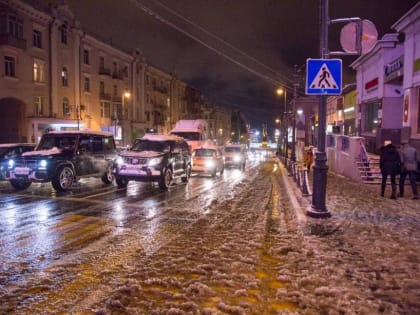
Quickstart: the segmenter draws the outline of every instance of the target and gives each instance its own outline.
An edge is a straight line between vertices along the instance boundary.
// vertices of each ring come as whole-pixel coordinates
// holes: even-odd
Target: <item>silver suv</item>
[[[170,135],[147,134],[141,138],[136,139],[132,147],[129,149],[120,153],[114,164],[113,173],[115,177],[117,185],[121,188],[126,187],[129,180],[144,182],[158,182],[160,189],[167,190],[173,180],[179,178],[184,182],[188,182],[191,172],[191,157],[188,145],[184,138]]]

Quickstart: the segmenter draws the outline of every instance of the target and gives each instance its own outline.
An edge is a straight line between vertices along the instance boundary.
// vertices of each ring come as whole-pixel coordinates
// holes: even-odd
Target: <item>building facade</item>
[[[141,136],[147,132],[168,133],[178,120],[203,118],[209,107],[204,101],[200,92],[190,87],[175,76],[147,63],[140,50],[136,49],[129,53],[84,31],[68,6],[64,4],[54,7],[34,7],[22,0],[0,0],[0,55],[3,65],[0,75],[0,143],[9,142],[38,142],[43,133],[53,130],[79,129],[112,132],[119,145],[130,145],[133,139]],[[229,116],[229,110],[224,113]]]

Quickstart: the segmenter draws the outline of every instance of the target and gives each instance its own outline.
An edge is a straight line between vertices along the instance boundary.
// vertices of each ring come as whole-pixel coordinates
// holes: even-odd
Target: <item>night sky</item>
[[[293,75],[294,65],[301,66],[305,64],[307,58],[319,58],[319,0],[117,0],[66,0],[85,30],[128,51],[139,47],[148,62],[161,69],[175,74],[181,79],[202,92],[207,100],[213,103],[242,111],[251,123],[251,127],[260,128],[262,123],[266,122],[270,125],[282,111],[283,100],[274,94],[276,87],[281,84],[288,88],[288,97],[292,95]],[[375,25],[381,38],[386,33],[392,32],[391,27],[398,19],[417,3],[417,0],[329,0],[330,19],[358,17],[372,21]],[[339,36],[341,28],[345,24],[337,24],[330,27],[329,46],[330,50],[340,50]],[[343,84],[354,81],[354,72],[347,67],[356,57],[343,57]],[[303,91],[305,82],[303,75],[300,82]]]

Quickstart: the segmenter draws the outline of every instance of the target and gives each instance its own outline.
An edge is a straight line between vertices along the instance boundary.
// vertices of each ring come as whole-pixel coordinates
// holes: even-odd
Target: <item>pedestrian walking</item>
[[[401,155],[401,172],[399,182],[399,194],[402,198],[404,195],[404,190],[405,180],[408,175],[409,181],[412,189],[413,199],[419,199],[416,180],[417,172],[417,168],[418,154],[416,149],[408,144],[407,141],[402,142]]]
[[[307,168],[308,174],[310,171],[312,163],[313,165],[314,158],[313,151],[312,147],[309,147],[307,151],[306,151],[304,163],[306,168]]]
[[[387,177],[390,176],[391,182],[391,188],[392,190],[391,199],[396,199],[396,192],[397,188],[396,179],[396,175],[400,174],[401,168],[401,160],[400,155],[397,149],[390,140],[386,140],[383,147],[381,148],[380,159],[380,167],[382,176],[381,189],[381,196],[383,197],[385,192]]]

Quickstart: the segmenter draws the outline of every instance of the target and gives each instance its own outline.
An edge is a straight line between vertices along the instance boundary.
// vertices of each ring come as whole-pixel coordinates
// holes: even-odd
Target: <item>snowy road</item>
[[[297,220],[292,195],[296,194],[299,205],[303,208],[309,204],[298,192],[283,168],[274,163],[265,163],[260,168],[248,169],[245,173],[235,170],[226,171],[223,177],[213,178],[193,177],[188,185],[178,184],[164,194],[150,185],[130,184],[128,191],[97,187],[92,192],[82,188],[70,195],[54,196],[36,191],[15,195],[2,188],[0,232],[0,314],[418,314],[420,310],[419,230],[420,226],[420,207],[416,201],[407,199],[394,201],[378,197],[375,188],[361,186],[339,177],[329,176],[328,207],[334,216],[328,220],[307,219],[303,224]]]

